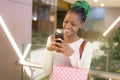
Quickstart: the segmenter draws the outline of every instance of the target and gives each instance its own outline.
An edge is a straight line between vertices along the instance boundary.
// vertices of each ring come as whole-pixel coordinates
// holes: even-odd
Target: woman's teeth
[[[70,32],[70,30],[65,30],[66,32]]]

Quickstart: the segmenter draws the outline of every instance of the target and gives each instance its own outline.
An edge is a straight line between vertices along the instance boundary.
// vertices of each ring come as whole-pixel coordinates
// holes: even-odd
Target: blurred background
[[[3,80],[48,80],[48,76],[45,75],[42,69],[43,58],[44,56],[46,47],[45,47],[48,36],[55,33],[56,29],[58,29],[62,30],[62,23],[66,13],[70,8],[72,3],[77,0],[20,0],[22,1],[16,0],[0,0],[0,45],[1,43],[0,50],[0,79]],[[119,80],[120,78],[120,34],[120,4],[120,0],[85,0],[90,4],[91,8],[91,11],[88,16],[83,29],[79,31],[78,35],[79,35],[86,39],[92,43],[94,49],[94,53],[91,65],[91,70],[89,74],[89,80]],[[17,65],[16,63],[21,59],[25,59],[26,61],[32,63],[30,64],[26,63],[22,63],[22,62]],[[9,36],[11,36],[5,33],[9,32],[8,33],[10,32],[13,39],[14,40],[10,40]],[[5,22],[6,26],[2,24]],[[8,31],[5,29],[8,28]],[[16,44],[13,43],[16,42]]]

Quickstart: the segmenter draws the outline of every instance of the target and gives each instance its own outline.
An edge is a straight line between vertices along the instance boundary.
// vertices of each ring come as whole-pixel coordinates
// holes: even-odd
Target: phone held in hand
[[[55,38],[61,38],[63,41],[64,39],[63,33],[56,32],[55,34]],[[59,40],[56,40],[56,42],[63,43]]]

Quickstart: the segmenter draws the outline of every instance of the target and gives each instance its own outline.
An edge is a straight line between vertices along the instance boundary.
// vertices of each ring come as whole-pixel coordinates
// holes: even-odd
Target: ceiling
[[[104,7],[107,7],[112,8],[110,7],[120,8],[120,0],[99,0],[96,2],[93,1],[95,0],[86,0],[91,6],[92,7],[101,7],[101,4],[104,4]],[[75,2],[73,1],[78,1],[76,0],[63,0],[68,2],[71,3]]]

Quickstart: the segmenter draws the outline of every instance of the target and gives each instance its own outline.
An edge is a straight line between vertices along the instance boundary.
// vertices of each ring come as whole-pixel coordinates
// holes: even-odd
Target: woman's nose
[[[70,28],[71,26],[68,22],[65,26],[65,28]]]

